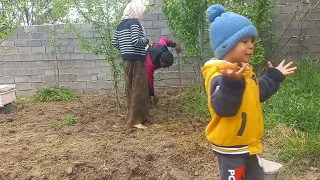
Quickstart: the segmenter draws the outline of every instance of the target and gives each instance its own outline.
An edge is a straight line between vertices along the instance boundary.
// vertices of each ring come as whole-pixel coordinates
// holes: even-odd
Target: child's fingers
[[[272,68],[273,66],[271,62],[269,60],[268,62],[268,67]]]
[[[244,63],[238,72],[235,73],[238,75],[243,73],[246,69],[248,65],[246,62],[245,65]]]
[[[294,62],[292,62],[291,62],[287,64],[283,67],[286,68],[290,67],[293,63]]]
[[[298,68],[296,67],[291,68],[287,69],[287,71],[294,71]]]
[[[285,60],[283,60],[279,65],[278,67],[283,67],[283,66],[285,62]]]

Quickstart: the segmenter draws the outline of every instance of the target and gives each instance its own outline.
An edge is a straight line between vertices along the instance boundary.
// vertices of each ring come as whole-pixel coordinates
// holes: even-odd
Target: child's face
[[[224,60],[234,63],[238,62],[249,63],[253,54],[254,50],[254,41],[253,37],[247,37],[245,38],[244,38],[236,44],[236,46],[230,51],[228,52],[224,58]]]

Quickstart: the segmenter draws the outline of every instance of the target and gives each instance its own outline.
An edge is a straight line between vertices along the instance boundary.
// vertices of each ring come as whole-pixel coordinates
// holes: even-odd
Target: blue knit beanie
[[[221,59],[242,39],[248,37],[252,37],[257,38],[257,29],[249,19],[243,16],[233,12],[226,12],[224,6],[216,4],[209,7],[206,12],[207,17],[211,24],[210,27],[210,43],[213,50],[214,54],[217,59]]]

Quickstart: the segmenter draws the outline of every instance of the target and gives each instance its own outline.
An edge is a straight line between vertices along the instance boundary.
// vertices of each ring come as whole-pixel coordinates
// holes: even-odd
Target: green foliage
[[[205,92],[200,90],[200,86],[198,85],[195,86],[182,94],[184,104],[185,112],[191,115],[196,116],[210,117],[210,114],[208,110],[207,101],[207,97]]]
[[[16,13],[13,4],[8,0],[3,0],[1,1],[0,2],[0,43],[2,43],[7,36],[11,36],[12,35],[12,31],[19,25],[20,21],[20,19],[15,17]],[[15,6],[19,6],[19,4],[18,4]]]
[[[71,6],[70,0],[35,0],[37,1],[31,0],[10,0],[6,5],[6,6],[10,5],[13,9],[14,10],[15,18],[17,18],[21,19],[23,24],[30,25],[36,25],[51,24],[60,23],[67,18],[67,16],[71,7],[70,4]]]
[[[119,107],[120,105],[118,97],[119,81],[123,61],[120,57],[119,51],[111,44],[114,32],[117,26],[121,19],[123,11],[128,1],[126,0],[83,0],[79,1],[77,0],[73,0],[74,4],[77,8],[78,12],[85,21],[86,23],[91,24],[96,35],[99,38],[97,43],[93,43],[84,38],[80,36],[81,41],[80,44],[86,49],[94,54],[104,56],[105,60],[111,67],[113,82],[112,80]]]
[[[274,114],[277,120],[300,129],[301,130],[309,133],[314,134],[320,135],[320,113],[319,109],[320,105],[320,75],[319,62],[312,62],[308,57],[304,57],[302,61],[297,63],[298,70],[295,74],[288,78],[283,82],[281,87],[277,93],[263,105],[264,114]]]
[[[70,115],[66,116],[63,120],[63,125],[66,126],[73,126],[79,122],[80,118],[73,115]]]
[[[69,88],[56,86],[51,86],[53,87],[44,88],[38,91],[34,94],[32,98],[34,101],[41,102],[48,102],[55,101],[53,102],[62,101],[73,101],[78,99],[78,97],[76,93],[74,92]]]

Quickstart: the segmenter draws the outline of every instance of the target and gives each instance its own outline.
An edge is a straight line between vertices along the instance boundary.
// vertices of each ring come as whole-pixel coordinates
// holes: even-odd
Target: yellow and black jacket
[[[257,154],[262,152],[262,147],[261,140],[264,129],[262,113],[260,103],[268,99],[278,90],[280,83],[284,80],[285,76],[275,68],[268,68],[267,73],[258,80],[250,66],[244,71],[242,80],[236,81],[230,80],[220,74],[219,69],[224,69],[224,63],[220,60],[209,60],[202,68],[203,75],[205,79],[205,84],[208,100],[208,107],[212,118],[206,129],[206,137],[212,145],[214,151],[224,154]]]

